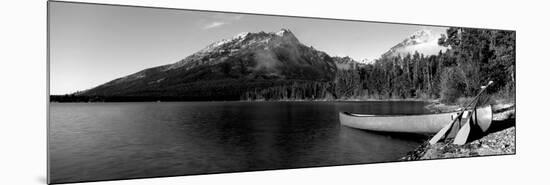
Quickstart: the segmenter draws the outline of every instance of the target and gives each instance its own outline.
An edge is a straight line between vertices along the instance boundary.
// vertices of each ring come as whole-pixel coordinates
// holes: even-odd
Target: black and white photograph
[[[432,160],[492,156],[516,155],[516,31],[506,29],[400,23],[200,10],[53,1],[47,1],[48,90],[47,151],[48,184],[228,173],[349,165]]]

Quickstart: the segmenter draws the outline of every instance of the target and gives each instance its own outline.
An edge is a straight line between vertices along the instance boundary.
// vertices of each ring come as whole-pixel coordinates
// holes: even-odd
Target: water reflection
[[[341,126],[338,121],[338,111],[377,114],[401,114],[424,113],[424,103],[416,102],[229,102],[174,102],[172,103],[82,103],[52,104],[50,128],[51,176],[53,182],[66,182],[195,174],[241,171],[380,162],[396,160],[418,145],[420,141],[411,137],[368,132]]]

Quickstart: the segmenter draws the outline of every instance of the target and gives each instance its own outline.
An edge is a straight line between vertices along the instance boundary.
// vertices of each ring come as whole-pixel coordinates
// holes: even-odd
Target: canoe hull
[[[386,132],[418,133],[436,133],[449,123],[458,112],[441,113],[435,114],[411,115],[370,115],[356,114],[344,112],[340,112],[339,118],[341,124],[349,127],[373,131]],[[473,112],[472,118],[477,125],[484,130],[489,127],[492,119],[492,110],[490,105],[485,107],[480,107]]]

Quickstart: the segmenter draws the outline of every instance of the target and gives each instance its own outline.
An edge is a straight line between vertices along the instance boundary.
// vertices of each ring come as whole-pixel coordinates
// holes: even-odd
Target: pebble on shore
[[[493,106],[495,113],[493,117],[493,121],[502,121],[504,120],[513,121],[513,126],[487,135],[479,139],[463,145],[458,145],[452,144],[453,140],[451,139],[441,141],[433,145],[429,145],[427,141],[413,151],[409,152],[406,156],[400,159],[402,161],[453,158],[464,157],[487,156],[498,155],[515,154],[515,104],[508,104],[506,105],[497,105]]]

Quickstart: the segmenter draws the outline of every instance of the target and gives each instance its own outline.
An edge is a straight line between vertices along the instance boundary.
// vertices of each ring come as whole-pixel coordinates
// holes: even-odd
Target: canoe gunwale
[[[455,114],[459,113],[459,111],[456,111],[452,112],[436,113],[432,113],[414,114],[390,114],[384,115],[366,114],[362,114],[347,112],[340,112],[340,113],[348,116],[357,117],[399,117],[418,116],[435,116],[440,115]]]

